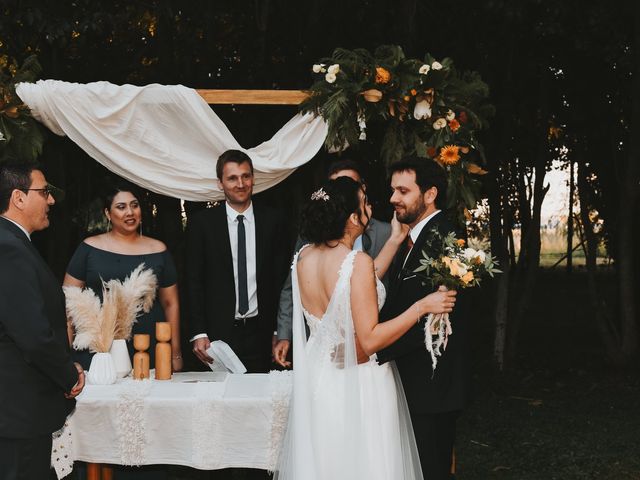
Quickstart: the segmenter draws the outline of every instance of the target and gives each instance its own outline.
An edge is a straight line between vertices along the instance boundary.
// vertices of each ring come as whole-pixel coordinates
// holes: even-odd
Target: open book
[[[212,371],[217,372],[221,371],[241,374],[246,373],[247,369],[226,342],[219,340],[212,341],[207,352],[214,361],[209,365]]]

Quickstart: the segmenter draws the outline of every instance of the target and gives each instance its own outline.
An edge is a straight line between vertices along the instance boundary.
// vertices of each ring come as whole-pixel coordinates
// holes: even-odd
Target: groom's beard
[[[419,218],[423,215],[427,208],[425,202],[419,201],[412,205],[405,207],[401,205],[394,205],[395,210],[398,221],[404,224],[412,224]]]

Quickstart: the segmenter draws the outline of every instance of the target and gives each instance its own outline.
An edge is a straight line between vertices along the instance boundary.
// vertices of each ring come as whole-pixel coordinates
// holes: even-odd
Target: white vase
[[[114,339],[109,353],[110,353],[113,359],[117,376],[119,378],[123,378],[131,373],[132,366],[127,345],[125,339]]]
[[[114,362],[110,353],[105,352],[103,353],[97,353],[93,356],[87,376],[89,383],[97,385],[107,385],[115,383],[117,376]]]

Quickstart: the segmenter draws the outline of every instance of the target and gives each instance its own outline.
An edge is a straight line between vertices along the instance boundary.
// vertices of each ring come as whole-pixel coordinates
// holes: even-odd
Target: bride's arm
[[[360,253],[355,256],[353,273],[351,279],[351,310],[356,335],[361,346],[368,356],[386,347],[396,341],[413,326],[417,323],[422,316],[428,313],[438,313],[451,312],[455,302],[456,291],[440,291],[432,293],[419,300],[399,316],[382,323],[378,323],[378,305],[373,261],[369,256]]]
[[[395,212],[391,222],[391,234],[374,260],[376,274],[381,280],[386,273],[392,261],[400,246],[405,239],[409,229],[408,225],[400,223],[396,218]]]

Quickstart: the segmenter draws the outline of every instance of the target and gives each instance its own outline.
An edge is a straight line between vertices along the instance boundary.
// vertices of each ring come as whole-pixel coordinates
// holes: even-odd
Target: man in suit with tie
[[[292,364],[286,360],[289,351],[292,335],[292,320],[293,310],[291,272],[289,272],[280,296],[277,325],[277,340],[274,346],[273,356],[276,362],[283,367],[288,367]],[[375,259],[382,249],[391,234],[391,224],[371,218],[363,235],[357,238],[354,244],[354,249],[366,252],[370,256]],[[363,183],[363,177],[359,166],[354,160],[346,159],[334,162],[330,165],[327,176],[330,181],[343,176],[349,177],[359,183]],[[298,251],[305,243],[303,239],[297,238],[294,252]],[[386,286],[386,275],[381,279]]]
[[[454,333],[449,337],[446,350],[439,359],[436,370],[432,370],[431,358],[425,347],[424,320],[422,320],[395,343],[377,354],[380,362],[395,360],[405,392],[425,480],[444,480],[450,478],[450,474],[457,416],[468,402],[470,386],[470,335],[467,311],[468,305],[463,294],[459,294],[454,311],[450,316]],[[389,285],[386,301],[380,315],[380,321],[391,319],[411,306],[414,302],[428,293],[427,288],[414,272],[425,249],[430,257],[439,257],[443,252],[429,247],[435,230],[444,236],[455,230],[441,210],[446,204],[446,192],[447,180],[444,170],[433,160],[414,157],[408,157],[390,167],[392,195],[390,201],[394,207],[397,219],[410,227],[406,245],[398,251],[389,273]]]
[[[42,171],[37,167],[20,163],[0,164],[0,414],[0,479],[48,479],[50,474],[52,433],[60,429],[75,403],[74,397],[80,393],[84,385],[84,374],[80,365],[72,363],[66,331],[66,317],[64,296],[59,282],[31,243],[31,234],[49,226],[48,211],[55,201]]]
[[[275,328],[279,294],[286,271],[286,254],[281,236],[285,229],[282,217],[276,211],[252,201],[254,178],[252,161],[246,153],[236,150],[228,150],[219,157],[216,167],[219,185],[225,195],[225,203],[194,214],[188,221],[187,238],[187,273],[190,320],[194,354],[205,363],[211,363],[212,359],[206,352],[212,340],[222,340],[229,344],[250,373],[264,373],[270,370],[273,332]]]

